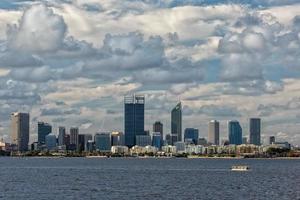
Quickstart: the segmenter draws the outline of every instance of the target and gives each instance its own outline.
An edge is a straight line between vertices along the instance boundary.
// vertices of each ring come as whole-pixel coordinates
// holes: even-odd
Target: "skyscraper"
[[[130,96],[125,96],[124,100],[125,108],[124,117],[125,141],[125,145],[129,147],[135,146],[136,142],[136,136],[141,135],[145,135],[144,130],[144,113],[145,97],[142,95],[134,95]]]
[[[45,140],[46,136],[52,132],[52,126],[50,124],[43,122],[38,122],[38,143],[41,144],[45,144]]]
[[[79,133],[79,129],[76,127],[71,127],[70,130],[70,145],[72,146],[71,149],[77,150],[78,148],[78,141],[79,137],[78,139],[79,135],[78,137]]]
[[[171,114],[171,134],[177,135],[177,141],[182,141],[182,109],[181,102],[180,102],[172,109]]]
[[[211,120],[209,123],[208,134],[208,143],[212,144],[219,145],[219,122],[215,120]]]
[[[29,121],[29,113],[21,113],[17,112],[11,114],[11,132],[12,144],[16,145],[18,151],[26,151],[28,150],[29,136],[29,126],[30,128]]]
[[[66,134],[65,127],[60,126],[58,129],[59,134],[58,135],[58,145],[61,146],[66,145],[65,138]]]
[[[48,134],[45,136],[45,140],[46,148],[49,150],[55,150],[56,146],[56,140],[57,142],[56,137],[54,134]]]
[[[261,144],[261,119],[259,118],[250,118],[250,131],[249,129],[250,135],[250,144],[259,145]]]
[[[196,144],[197,144],[199,136],[199,132],[198,129],[192,128],[186,128],[184,132],[184,141],[189,140],[189,139],[192,140],[193,143]]]
[[[161,140],[163,140],[163,125],[160,121],[156,121],[153,125],[153,132],[158,133],[160,133],[161,137]]]
[[[276,141],[275,140],[275,136],[270,136],[269,139],[269,143],[270,145],[275,143]]]
[[[238,121],[234,120],[230,121],[228,121],[228,130],[229,144],[233,144],[238,145],[242,144],[242,129]]]
[[[98,133],[94,136],[95,146],[97,151],[102,152],[110,152],[111,150],[111,134],[109,133]]]
[[[124,134],[121,132],[117,132],[115,131],[111,133],[111,136],[112,146],[123,146],[124,144]]]

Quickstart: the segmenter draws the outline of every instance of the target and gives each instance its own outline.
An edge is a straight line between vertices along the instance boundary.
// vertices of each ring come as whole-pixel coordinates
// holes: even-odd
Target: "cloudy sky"
[[[45,121],[53,124],[55,133],[58,126],[79,126],[82,133],[93,133],[99,130],[104,131],[123,130],[123,95],[140,92],[146,96],[146,129],[151,129],[151,124],[156,120],[163,121],[166,134],[170,129],[170,111],[180,99],[183,104],[183,127],[198,127],[202,137],[207,137],[207,122],[213,118],[221,121],[221,138],[227,138],[226,120],[235,119],[241,121],[244,136],[248,136],[248,121],[250,117],[262,117],[264,139],[273,134],[280,140],[286,140],[300,145],[300,0],[234,0],[230,1],[210,0],[43,0],[39,1],[11,0],[0,0],[0,136],[9,142],[9,123],[10,113],[16,111],[25,111],[31,113],[31,141],[36,140],[36,121]]]

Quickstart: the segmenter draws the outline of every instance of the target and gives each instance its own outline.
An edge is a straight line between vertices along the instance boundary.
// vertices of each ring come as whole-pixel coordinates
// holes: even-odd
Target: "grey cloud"
[[[199,114],[204,114],[208,116],[217,117],[237,117],[241,116],[241,114],[239,110],[235,107],[223,105],[204,105],[206,106],[202,106],[199,110]]]
[[[51,9],[42,4],[38,5],[34,5],[27,9],[24,13],[18,25],[12,25],[8,27],[8,44],[9,48],[16,50],[20,50],[36,52],[41,52],[54,51],[58,49],[62,46],[64,37],[65,37],[67,27],[62,17],[54,13]]]
[[[275,82],[262,80],[254,80],[252,81],[241,81],[231,82],[223,87],[218,89],[224,94],[233,95],[237,95],[256,96],[261,95],[266,93],[273,94],[283,90],[285,88],[284,87],[283,83],[279,82]]]
[[[22,105],[32,105],[38,103],[41,99],[37,92],[37,88],[35,85],[21,82],[17,81],[3,79],[1,80],[0,81],[1,82],[0,89],[0,100],[2,100],[7,103],[11,104]]]
[[[44,67],[34,68],[23,68],[13,69],[11,70],[9,75],[15,80],[31,82],[46,82],[51,79],[52,79],[53,72],[51,70],[48,66],[42,66]]]
[[[80,114],[80,110],[76,109],[70,109],[56,108],[52,108],[46,109],[48,108],[42,108],[41,110],[40,108],[41,114],[41,116],[54,116],[67,115]]]

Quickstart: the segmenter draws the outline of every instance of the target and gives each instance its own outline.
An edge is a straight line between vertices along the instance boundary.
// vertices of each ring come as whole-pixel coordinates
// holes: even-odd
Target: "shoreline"
[[[177,157],[176,156],[168,157],[160,156],[162,157],[142,156],[136,156],[138,157],[133,156],[113,157],[115,156],[110,157],[106,156],[0,156],[0,158],[33,158],[50,159],[54,159],[73,158],[78,158],[97,159],[119,159],[117,158],[126,159],[215,159],[234,160],[242,160],[240,159],[247,160],[257,159],[266,160],[300,160],[300,157],[282,157],[266,158],[260,157],[262,158],[256,157],[258,158],[252,157],[254,158],[234,157],[203,157],[199,156]]]

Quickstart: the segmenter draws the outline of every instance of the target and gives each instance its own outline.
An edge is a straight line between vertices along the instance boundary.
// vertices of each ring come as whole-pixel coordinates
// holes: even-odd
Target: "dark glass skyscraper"
[[[186,128],[184,132],[184,141],[188,140],[188,139],[192,140],[194,144],[197,144],[199,136],[199,132],[198,129],[192,128]]]
[[[261,119],[259,118],[250,118],[250,131],[249,129],[250,135],[250,144],[260,145],[261,143]]]
[[[153,132],[159,133],[158,132],[161,134],[161,139],[163,142],[163,125],[160,121],[156,121],[153,125]]]
[[[142,95],[134,95],[130,96],[125,96],[124,100],[125,108],[124,117],[125,141],[125,145],[129,147],[135,146],[136,142],[136,136],[141,135],[145,135],[144,128],[144,113],[145,97]]]
[[[238,145],[242,144],[242,129],[238,121],[232,120],[233,121],[228,121],[228,130],[229,144],[233,144]]]
[[[50,124],[43,122],[38,122],[38,143],[41,144],[45,144],[45,140],[46,136],[52,132],[52,126]]]
[[[182,109],[181,102],[180,102],[172,109],[171,114],[171,134],[177,135],[177,139],[178,141],[182,141]]]

